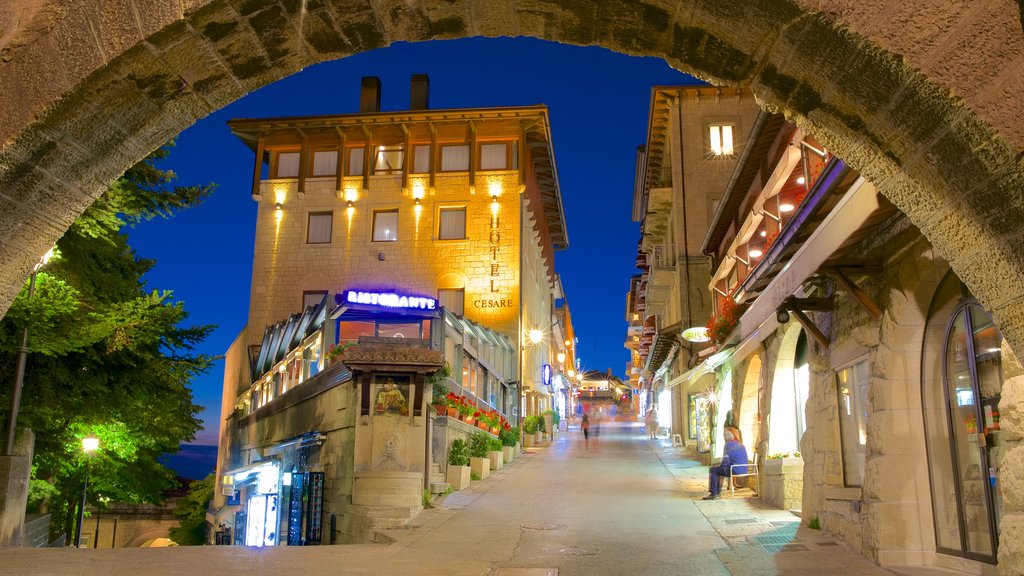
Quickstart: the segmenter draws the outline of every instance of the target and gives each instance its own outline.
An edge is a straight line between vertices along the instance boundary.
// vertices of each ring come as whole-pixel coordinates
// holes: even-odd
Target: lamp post
[[[83,487],[82,500],[79,508],[75,536],[75,547],[80,548],[82,527],[84,519],[84,511],[88,489],[89,474],[91,469],[91,454],[97,450],[99,446],[99,439],[89,436],[82,439],[82,447],[87,459],[86,473]]]
[[[13,456],[16,431],[16,425],[20,404],[28,353],[29,324],[26,320],[22,335],[21,343],[18,350],[15,378],[12,388],[10,413],[4,455]],[[34,293],[37,272],[49,261],[53,254],[52,247],[33,268],[30,278],[29,288],[27,298],[30,303]]]

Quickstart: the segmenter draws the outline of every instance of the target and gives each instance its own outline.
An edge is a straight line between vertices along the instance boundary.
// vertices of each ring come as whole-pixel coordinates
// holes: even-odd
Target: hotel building
[[[251,194],[258,206],[249,323],[226,354],[217,496],[212,506],[220,521],[234,528],[234,542],[255,545],[355,542],[372,538],[372,528],[400,524],[419,511],[422,491],[445,465],[450,439],[470,433],[463,423],[432,415],[429,376],[446,364],[450,369],[447,388],[517,425],[521,417],[559,406],[559,365],[572,367],[573,336],[553,257],[568,244],[546,107],[536,106],[447,110],[428,110],[428,78],[413,76],[409,111],[380,112],[380,81],[364,77],[358,114],[231,120],[231,131],[256,153]]]

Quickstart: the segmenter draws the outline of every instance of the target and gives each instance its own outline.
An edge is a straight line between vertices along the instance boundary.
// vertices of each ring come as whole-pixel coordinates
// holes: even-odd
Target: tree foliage
[[[163,491],[174,485],[173,473],[157,461],[162,454],[176,452],[181,442],[193,439],[200,426],[189,382],[210,367],[214,357],[196,353],[195,348],[214,327],[186,325],[187,312],[169,291],[149,290],[142,278],[155,262],[137,256],[129,245],[125,228],[156,217],[167,218],[179,210],[196,205],[213,192],[213,186],[172,186],[174,172],[157,169],[156,162],[169,154],[165,146],[126,172],[71,227],[57,243],[54,258],[37,275],[35,295],[29,300],[26,285],[0,323],[0,382],[13,382],[17,350],[24,325],[30,326],[29,354],[18,426],[32,428],[36,435],[30,507],[53,513],[53,526],[59,531],[70,531],[86,468],[90,468],[89,501],[97,505],[107,501],[160,503]],[[100,450],[89,458],[82,453],[81,438],[89,434],[100,439]],[[8,418],[9,388],[1,386],[0,408],[5,426]]]
[[[191,483],[187,495],[178,501],[174,514],[179,518],[180,527],[170,529],[170,539],[180,545],[203,545],[207,540],[208,526],[206,522],[206,512],[213,495],[215,485],[214,475],[210,474],[205,478]]]

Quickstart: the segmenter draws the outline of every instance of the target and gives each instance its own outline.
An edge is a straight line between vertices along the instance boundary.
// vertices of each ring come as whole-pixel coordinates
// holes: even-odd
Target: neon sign
[[[349,290],[346,293],[346,302],[353,304],[365,304],[390,308],[435,310],[437,302],[436,299],[416,296],[403,295],[395,293],[359,291]]]

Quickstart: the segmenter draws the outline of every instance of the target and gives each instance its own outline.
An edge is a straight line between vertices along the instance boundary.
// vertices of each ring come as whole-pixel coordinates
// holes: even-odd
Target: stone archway
[[[749,357],[744,363],[739,399],[739,413],[737,419],[744,443],[750,450],[757,450],[761,442],[760,435],[761,414],[759,410],[759,403],[764,380],[762,354],[758,352]]]
[[[920,229],[997,318],[1009,342],[1024,348],[1024,256],[1017,250],[1024,223],[1024,100],[1018,97],[1024,85],[1024,38],[1012,0],[984,0],[938,5],[922,0],[889,5],[845,0],[753,0],[749,2],[679,2],[666,9],[657,0],[500,2],[482,1],[193,0],[178,3],[150,0],[122,2],[38,0],[11,3],[0,9],[0,225],[0,312],[5,312],[36,261],[113,179],[149,152],[196,121],[249,92],[316,63],[382,47],[394,42],[479,36],[525,36],[663,58],[672,66],[719,84],[747,84],[763,106],[782,111],[873,181]]]

